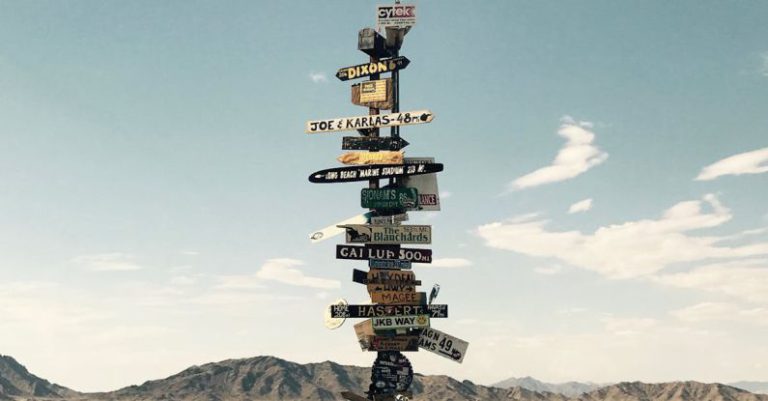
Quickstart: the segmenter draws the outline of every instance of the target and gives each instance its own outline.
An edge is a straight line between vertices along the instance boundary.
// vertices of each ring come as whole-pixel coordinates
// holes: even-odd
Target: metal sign
[[[342,142],[342,150],[358,150],[379,151],[386,150],[395,151],[400,150],[410,144],[402,138],[384,137],[358,136],[360,137],[343,137]]]
[[[357,269],[353,269],[353,276],[352,281],[356,283],[363,284],[368,284],[368,273]]]
[[[432,263],[432,250],[428,249],[408,248],[403,248],[388,246],[377,246],[373,245],[361,246],[337,245],[336,250],[336,259],[359,260],[373,260],[390,259],[418,263]]]
[[[342,81],[346,81],[352,79],[366,77],[382,73],[385,73],[405,69],[411,61],[405,57],[402,56],[393,58],[381,60],[374,62],[347,67],[339,69],[335,76]]]
[[[379,352],[371,370],[371,384],[369,394],[375,400],[382,401],[382,396],[393,395],[396,393],[403,392],[408,389],[412,382],[414,373],[410,362],[404,355],[399,352]]]
[[[414,26],[416,22],[416,6],[408,4],[396,4],[392,5],[377,6],[377,26],[381,28],[391,27],[396,28],[405,28]]]
[[[325,309],[324,318],[324,323],[325,327],[332,330],[338,328],[342,326],[346,319],[344,318],[335,318],[331,316],[330,310],[331,310],[330,306],[335,305],[348,305],[348,303],[345,299],[341,298],[331,304]]]
[[[400,260],[369,260],[369,268],[386,269],[412,269],[412,262],[408,261]]]
[[[426,328],[421,333],[419,343],[419,347],[427,350],[459,363],[462,362],[467,350],[469,343],[465,341],[449,335],[433,328]]]
[[[376,214],[372,212],[367,212],[367,213],[358,215],[335,224],[316,231],[309,235],[310,240],[313,244],[327,239],[345,232],[345,229],[337,227],[340,225],[353,224],[363,224],[369,222],[371,217],[372,217]]]
[[[370,319],[372,323],[372,328],[375,330],[384,330],[410,328],[424,328],[429,327],[430,321],[428,315],[415,315],[413,316],[387,317],[379,317]]]
[[[308,177],[309,181],[313,183],[329,183],[359,181],[388,178],[401,177],[412,175],[429,174],[439,172],[443,170],[443,165],[438,163],[433,164],[393,164],[369,166],[356,166],[327,169],[315,172]]]
[[[365,208],[380,209],[415,208],[418,206],[418,191],[413,188],[365,188],[361,190],[361,207]]]
[[[427,225],[343,225],[346,230],[346,242],[349,244],[360,243],[383,244],[431,244],[431,226]]]
[[[419,205],[416,207],[407,210],[430,211],[440,211],[440,199],[437,181],[437,173],[403,178],[403,185],[407,187],[416,188],[419,193]],[[418,164],[425,163],[434,163],[434,158],[430,157],[420,158],[409,157],[404,159],[404,164],[409,164],[414,163]]]
[[[393,305],[427,305],[427,300],[426,293],[422,292],[417,292],[385,291],[378,291],[376,292],[370,292],[371,301],[378,304]]]
[[[362,152],[358,151],[356,152],[348,152],[343,154],[336,159],[343,164],[352,165],[390,164],[403,164],[403,151],[390,151]]]
[[[407,125],[428,123],[432,121],[434,117],[433,113],[428,110],[418,110],[416,111],[362,116],[320,120],[313,120],[306,123],[305,132],[309,134],[338,131],[388,127]]]
[[[448,318],[448,305],[443,304],[421,305],[368,305],[362,304],[356,305],[331,305],[331,317],[362,318],[368,318],[388,316],[420,315],[427,314],[432,318]]]
[[[368,218],[368,223],[373,224],[379,224],[384,225],[389,224],[393,225],[404,221],[408,221],[409,217],[407,213],[399,213],[391,215],[380,215],[376,214]],[[351,224],[358,224],[356,223],[348,223]],[[383,210],[377,211],[382,212]]]
[[[402,336],[394,337],[374,336],[371,341],[368,351],[374,351],[378,352],[389,351],[394,351],[409,352],[418,351],[419,337],[417,336]]]

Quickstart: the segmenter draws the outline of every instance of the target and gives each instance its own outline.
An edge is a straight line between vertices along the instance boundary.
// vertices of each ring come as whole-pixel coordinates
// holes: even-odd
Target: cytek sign
[[[465,341],[449,335],[440,331],[430,328],[425,328],[420,335],[419,347],[427,350],[459,363],[462,362],[467,350],[469,343]]]
[[[398,70],[405,69],[411,61],[405,57],[400,56],[394,58],[382,60],[375,62],[347,67],[342,68],[336,73],[336,77],[342,81],[374,75],[382,73],[392,72]]]
[[[432,121],[434,117],[433,113],[428,110],[417,110],[419,111],[403,112],[389,114],[369,115],[364,116],[308,121],[306,124],[305,132],[309,134],[338,131],[351,130],[366,129],[428,123]]]
[[[377,25],[381,27],[404,28],[413,26],[416,22],[416,5],[396,4],[394,5],[377,6]]]
[[[401,248],[386,246],[361,246],[337,245],[336,250],[336,259],[361,260],[372,260],[391,259],[417,263],[432,263],[432,250],[428,249],[408,248]]]
[[[409,328],[424,328],[429,327],[429,316],[425,315],[417,315],[413,316],[387,317],[375,317],[371,319],[373,328],[375,330],[383,330]]]

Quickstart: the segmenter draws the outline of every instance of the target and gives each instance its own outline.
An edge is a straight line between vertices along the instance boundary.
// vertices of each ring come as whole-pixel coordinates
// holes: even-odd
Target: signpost
[[[421,305],[331,305],[331,317],[360,318],[368,318],[390,316],[416,315],[427,314],[432,318],[448,318],[448,305],[443,304]]]
[[[390,127],[408,125],[429,123],[433,120],[434,116],[430,110],[416,110],[418,111],[400,112],[389,114],[381,114],[320,120],[313,120],[306,123],[305,133],[312,134],[326,132]]]
[[[436,174],[427,174],[418,176],[404,177],[402,185],[417,189],[419,193],[419,206],[407,210],[430,211],[440,211],[440,199]],[[434,163],[434,158],[416,158],[411,157],[403,159],[405,164],[409,164]]]
[[[403,164],[403,151],[379,151],[377,152],[347,152],[336,159],[343,164],[352,165],[390,164]]]
[[[309,181],[313,183],[334,183],[339,182],[362,181],[377,179],[403,177],[413,175],[427,174],[439,172],[443,170],[443,165],[438,163],[433,164],[392,164],[369,166],[357,166],[327,169],[318,171],[309,176]]]
[[[432,252],[430,249],[404,248],[386,246],[366,245],[365,247],[361,246],[337,245],[336,250],[336,259],[361,260],[377,260],[386,259],[399,260],[416,263],[432,263]]]
[[[408,213],[398,213],[391,215],[373,215],[368,218],[368,222],[371,224],[380,224],[384,225],[388,224],[393,225],[397,223],[400,223],[409,219]],[[358,224],[356,223],[348,223],[351,224]]]
[[[425,225],[343,225],[346,230],[346,242],[349,244],[359,243],[382,244],[431,244],[431,226]]]
[[[400,351],[411,352],[418,351],[419,337],[417,336],[402,336],[394,337],[374,336],[371,341],[368,351]]]
[[[408,142],[401,138],[389,137],[373,137],[369,136],[349,137],[342,137],[342,150],[357,150],[380,151],[385,150],[396,151],[400,150],[409,144]]]
[[[418,191],[413,188],[382,188],[374,189],[364,188],[361,192],[361,204],[362,208],[383,209],[414,208],[418,206]]]
[[[372,326],[373,330],[387,330],[407,328],[425,328],[429,327],[429,315],[414,315],[412,316],[390,317],[373,318],[368,320],[372,322]]]
[[[372,76],[382,73],[385,73],[405,69],[411,61],[408,58],[401,56],[382,60],[374,62],[347,67],[339,69],[335,76],[341,81]]]
[[[371,301],[378,304],[391,305],[427,305],[427,300],[426,293],[422,292],[396,291],[377,291],[370,293]]]
[[[469,344],[465,341],[449,335],[433,328],[427,328],[420,333],[419,347],[459,363],[462,362],[467,350]]]

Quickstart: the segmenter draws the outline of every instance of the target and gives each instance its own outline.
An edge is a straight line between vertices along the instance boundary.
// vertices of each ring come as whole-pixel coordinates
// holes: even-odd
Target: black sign
[[[410,144],[402,138],[386,137],[378,137],[360,136],[358,137],[343,137],[342,144],[342,150],[357,150],[380,151],[398,151]]]
[[[400,56],[395,58],[380,60],[376,62],[341,68],[337,72],[336,77],[342,81],[370,76],[382,73],[390,72],[406,68],[410,62],[406,57]]]
[[[369,273],[357,269],[353,269],[353,277],[352,281],[356,283],[363,284],[368,284],[367,274]]]
[[[439,163],[419,163],[417,164],[394,164],[372,165],[355,166],[327,169],[315,172],[309,176],[309,181],[313,183],[331,183],[340,182],[363,181],[373,179],[379,179],[427,174],[435,173],[443,171],[443,164]]]
[[[398,316],[428,314],[432,318],[448,318],[448,305],[442,304],[434,305],[346,305],[336,304],[330,306],[331,310],[331,317],[336,318],[365,318],[391,316]]]
[[[397,392],[406,391],[410,386],[413,380],[413,371],[412,366],[408,359],[401,353],[397,351],[387,351],[383,352],[379,352],[371,370],[371,383],[368,395],[376,395],[393,394]]]
[[[410,248],[401,248],[397,246],[369,246],[337,245],[336,250],[336,259],[359,260],[369,260],[390,259],[399,260],[417,263],[432,263],[432,250],[428,249]]]
[[[358,269],[353,269],[353,276],[352,281],[361,284],[401,286],[417,286],[421,285],[421,280],[400,280],[396,278],[388,277],[383,277],[379,275],[375,275],[373,279],[369,280],[368,277],[369,273]]]

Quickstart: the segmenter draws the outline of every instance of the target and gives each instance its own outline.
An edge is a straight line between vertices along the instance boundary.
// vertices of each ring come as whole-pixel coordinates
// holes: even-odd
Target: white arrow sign
[[[368,115],[364,116],[308,121],[306,124],[305,132],[309,134],[338,131],[366,129],[428,123],[432,121],[434,116],[430,110],[419,110],[415,111],[388,114]]]
[[[423,329],[419,339],[419,347],[459,363],[462,362],[467,350],[469,343],[465,341],[449,335],[433,328]]]

